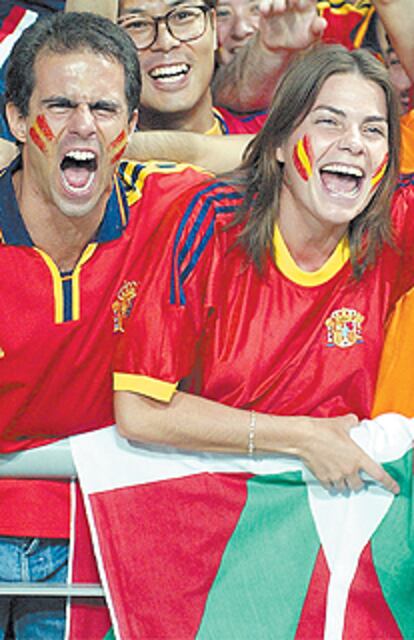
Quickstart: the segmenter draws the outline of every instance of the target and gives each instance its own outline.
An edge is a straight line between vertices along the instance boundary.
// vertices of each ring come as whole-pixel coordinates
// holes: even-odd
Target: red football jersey
[[[48,255],[34,246],[19,211],[12,183],[12,173],[18,165],[3,173],[0,179],[0,226],[2,242],[0,246],[0,307],[3,320],[0,336],[0,451],[4,453],[48,443],[53,440],[113,423],[111,367],[114,344],[114,333],[121,332],[141,283],[136,275],[145,244],[151,240],[169,202],[190,185],[203,179],[203,175],[186,165],[123,163],[120,169],[102,221],[95,237],[84,250],[74,270],[69,273],[61,273]],[[63,484],[2,480],[0,492],[0,533],[4,535],[57,536],[62,534],[62,519],[57,517],[53,505],[59,503]],[[48,485],[48,493],[41,489]]]
[[[179,382],[180,388],[232,406],[285,415],[332,416],[354,412],[361,418],[370,414],[386,318],[393,303],[413,282],[414,219],[405,213],[414,203],[414,189],[409,187],[398,191],[393,208],[397,238],[403,253],[385,247],[373,268],[367,269],[360,282],[352,277],[347,246],[344,240],[320,271],[309,273],[301,271],[291,257],[277,228],[275,234],[276,265],[269,256],[262,276],[236,243],[239,229],[225,230],[242,198],[230,187],[217,182],[196,190],[174,207],[181,211],[172,234],[168,232],[169,220],[155,241],[157,260],[152,266],[152,281],[139,292],[125,334],[120,338],[115,363],[115,389],[134,391],[168,401]]]
[[[233,134],[256,134],[263,126],[267,116],[267,111],[254,112],[249,114],[236,114],[222,107],[215,107],[214,110],[216,116],[219,121],[221,130],[224,135]]]
[[[362,46],[369,30],[371,22],[375,9],[369,0],[363,0],[353,4],[346,1],[321,0],[317,3],[318,13],[327,20],[327,26],[323,35],[324,42],[331,43],[339,43],[350,49],[358,48]]]

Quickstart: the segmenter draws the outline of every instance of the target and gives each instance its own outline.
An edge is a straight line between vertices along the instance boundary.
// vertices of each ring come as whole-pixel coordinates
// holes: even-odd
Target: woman
[[[279,86],[265,127],[250,146],[240,171],[221,181],[200,186],[174,204],[148,257],[150,278],[140,286],[133,313],[121,342],[115,368],[116,412],[120,432],[130,439],[188,449],[222,452],[275,452],[299,456],[326,487],[358,490],[362,485],[361,470],[397,494],[399,485],[350,439],[349,429],[370,414],[385,321],[393,303],[412,283],[409,251],[413,243],[413,224],[405,213],[413,194],[408,190],[398,192],[394,206],[395,246],[391,238],[388,210],[397,172],[399,135],[397,105],[384,68],[369,53],[333,46],[316,49],[295,61]]]

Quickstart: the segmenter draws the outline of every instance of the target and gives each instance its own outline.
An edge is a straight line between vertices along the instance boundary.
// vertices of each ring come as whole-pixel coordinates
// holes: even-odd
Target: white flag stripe
[[[4,65],[10,54],[11,50],[16,42],[20,37],[24,30],[26,29],[37,20],[38,16],[36,12],[30,10],[26,10],[24,15],[17,25],[14,31],[5,38],[0,44],[0,68]]]
[[[293,471],[302,471],[307,482],[316,481],[299,459],[273,455],[258,456],[215,454],[199,452],[187,452],[170,448],[155,448],[135,446],[117,434],[116,427],[112,426],[70,438],[72,453],[76,465],[81,472],[85,491],[94,492],[125,487],[201,473],[252,473],[258,475],[278,474]],[[414,435],[413,421],[394,414],[386,414],[373,421],[363,421],[360,426],[352,430],[351,434],[355,441],[379,463],[400,458],[410,449]]]

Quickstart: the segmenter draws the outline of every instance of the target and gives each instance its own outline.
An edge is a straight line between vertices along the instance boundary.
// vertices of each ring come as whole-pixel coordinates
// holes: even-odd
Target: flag
[[[401,492],[397,498],[371,481],[360,491],[344,495],[326,491],[298,459],[272,455],[254,456],[198,453],[135,446],[119,436],[113,427],[71,438],[71,446],[84,497],[100,572],[112,618],[114,636],[118,639],[170,640],[205,639],[269,640],[310,639],[341,640],[414,638],[414,531],[412,446],[414,427],[409,420],[389,413],[372,421],[365,421],[351,433],[356,442],[391,473],[400,484]]]

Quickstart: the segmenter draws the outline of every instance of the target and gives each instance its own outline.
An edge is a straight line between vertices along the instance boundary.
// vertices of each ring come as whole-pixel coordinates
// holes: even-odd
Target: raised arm
[[[373,0],[376,9],[399,59],[404,67],[412,82],[414,82],[414,2],[411,0]]]
[[[259,30],[244,47],[240,49],[230,63],[219,67],[214,78],[213,87],[216,104],[227,107],[237,112],[247,112],[264,109],[269,106],[275,87],[292,54],[308,46],[322,35],[327,22],[317,15],[315,0],[260,0],[261,16]]]

